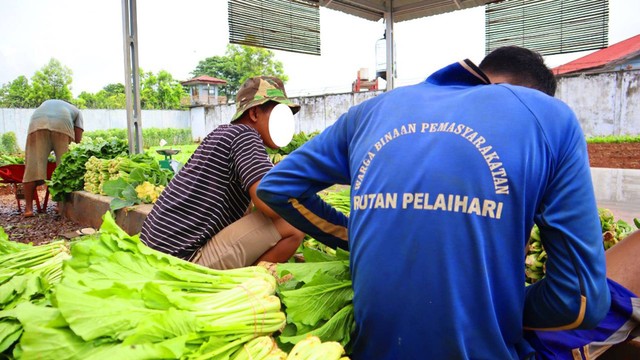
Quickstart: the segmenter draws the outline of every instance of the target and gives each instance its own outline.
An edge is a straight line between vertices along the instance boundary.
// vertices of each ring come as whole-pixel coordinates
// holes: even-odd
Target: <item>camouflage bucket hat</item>
[[[241,117],[246,110],[255,106],[261,105],[269,101],[274,101],[289,106],[294,114],[299,111],[300,105],[296,104],[289,100],[286,94],[283,83],[279,78],[268,76],[262,76],[258,77],[253,77],[246,80],[239,90],[236,97],[236,112],[232,118],[231,123]]]

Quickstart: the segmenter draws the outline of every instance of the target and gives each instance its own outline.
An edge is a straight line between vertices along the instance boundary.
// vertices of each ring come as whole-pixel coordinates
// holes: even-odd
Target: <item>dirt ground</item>
[[[27,218],[23,218],[22,213],[18,211],[17,203],[14,192],[11,185],[0,184],[0,225],[9,236],[9,239],[25,243],[32,243],[36,245],[50,242],[56,239],[61,238],[63,234],[79,230],[84,227],[76,223],[63,217],[56,212],[56,202],[49,201],[45,212],[40,213],[34,212],[35,217]],[[40,202],[43,201],[45,193],[42,186],[39,189]],[[25,201],[20,199],[21,210],[24,211]],[[36,210],[35,201],[34,203],[34,210]]]
[[[0,225],[13,241],[38,244],[49,242],[60,237],[64,234],[79,230],[82,226],[59,215],[55,209],[56,202],[49,201],[46,212],[36,214],[33,218],[23,218],[17,207],[15,196],[12,187],[0,185]],[[590,165],[594,167],[640,169],[640,143],[629,143],[625,144],[588,144]],[[40,189],[40,199],[44,199],[44,191]],[[21,200],[21,206],[24,210],[24,200]]]

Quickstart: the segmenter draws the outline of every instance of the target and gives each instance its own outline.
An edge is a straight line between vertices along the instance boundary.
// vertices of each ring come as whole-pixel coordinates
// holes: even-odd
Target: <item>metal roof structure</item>
[[[182,82],[180,83],[184,86],[185,86],[201,84],[210,85],[223,85],[227,84],[227,81],[213,77],[205,75],[202,75]]]
[[[392,18],[394,22],[399,22],[416,19],[428,16],[436,15],[463,9],[471,8],[484,5],[488,3],[497,2],[502,0],[319,0],[319,5],[330,9],[339,11],[369,20],[376,21],[383,19],[388,20]]]
[[[384,19],[386,25],[387,79],[387,90],[393,89],[395,69],[393,68],[395,63],[393,27],[394,23],[475,7],[503,0],[309,0],[317,3],[321,6],[373,21]],[[125,79],[132,79],[125,81],[127,104],[127,117],[130,153],[142,153],[142,124],[140,112],[139,84],[137,51],[137,10],[136,0],[121,0],[123,11],[123,41],[125,56]]]
[[[394,89],[394,79],[392,74],[396,74],[393,68],[395,63],[395,56],[392,44],[394,43],[393,24],[399,22],[411,20],[445,13],[449,12],[481,6],[502,0],[318,0],[319,5],[326,8],[338,11],[369,20],[374,21],[384,20],[386,27],[387,77],[387,90]]]
[[[557,75],[571,74],[574,73],[595,72],[614,69],[619,70],[629,67],[633,65],[626,63],[630,60],[640,57],[640,34],[617,43],[557,67],[551,70]]]

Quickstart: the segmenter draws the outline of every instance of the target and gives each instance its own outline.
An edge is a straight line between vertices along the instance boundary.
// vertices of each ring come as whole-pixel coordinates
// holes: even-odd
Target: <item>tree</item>
[[[140,68],[140,100],[142,109],[177,109],[181,108],[181,98],[188,94],[180,82],[174,79],[171,74],[164,70],[160,70],[156,76],[151,72],[145,72]]]
[[[11,82],[4,85],[0,89],[0,107],[13,108],[27,108],[34,107],[38,105],[31,101],[33,89],[25,76],[20,76]]]
[[[72,81],[72,71],[67,67],[63,65],[57,60],[52,58],[47,65],[35,73],[31,80],[33,89],[30,99],[37,105],[48,99],[59,99],[68,101],[72,101],[72,94],[70,88]]]
[[[232,98],[237,92],[239,88],[245,80],[253,76],[268,75],[279,77],[285,84],[288,79],[284,72],[282,63],[274,59],[275,54],[270,50],[263,48],[241,45],[228,44],[226,49],[225,56],[213,56],[200,61],[191,74],[195,77],[203,75],[207,75],[225,80],[228,84],[221,90],[227,97]]]
[[[94,94],[84,91],[72,102],[80,108],[99,109],[124,109],[126,105],[125,89],[123,84],[119,83],[107,84],[103,89]]]

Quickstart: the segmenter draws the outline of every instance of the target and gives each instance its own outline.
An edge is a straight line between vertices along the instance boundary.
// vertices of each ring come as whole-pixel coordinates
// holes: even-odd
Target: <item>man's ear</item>
[[[258,106],[251,107],[253,108],[248,109],[248,113],[250,121],[254,122],[252,123],[257,123],[258,121]]]

